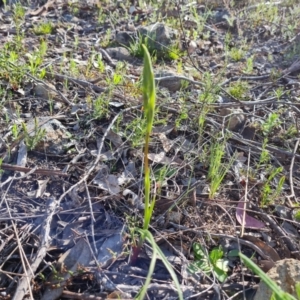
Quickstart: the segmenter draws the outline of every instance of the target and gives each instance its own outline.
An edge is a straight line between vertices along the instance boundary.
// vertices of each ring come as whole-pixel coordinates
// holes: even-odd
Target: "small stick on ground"
[[[30,283],[33,278],[36,271],[46,255],[50,245],[51,241],[50,231],[50,227],[53,217],[57,210],[59,202],[53,199],[49,199],[46,205],[46,211],[45,218],[41,233],[42,239],[41,243],[33,262],[29,268],[26,272],[27,276],[23,277],[19,282],[14,295],[13,300],[22,300],[27,292],[29,288],[28,284]]]

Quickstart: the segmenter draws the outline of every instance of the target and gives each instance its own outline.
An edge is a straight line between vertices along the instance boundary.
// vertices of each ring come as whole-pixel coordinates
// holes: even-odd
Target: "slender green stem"
[[[150,220],[148,217],[150,201],[150,172],[148,158],[148,153],[150,137],[150,135],[147,131],[145,141],[144,160],[144,173],[145,179],[144,177],[145,193],[145,201],[144,220],[144,224],[143,229],[148,229],[150,221]]]

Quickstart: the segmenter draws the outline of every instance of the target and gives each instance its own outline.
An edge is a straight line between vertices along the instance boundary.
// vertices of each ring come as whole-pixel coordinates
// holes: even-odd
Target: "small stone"
[[[116,42],[120,44],[121,45],[130,46],[130,44],[135,42],[134,36],[132,32],[124,31],[120,31],[122,32],[118,32],[115,37]]]
[[[112,59],[115,59],[121,61],[126,61],[130,62],[134,59],[130,54],[129,50],[127,48],[123,47],[113,47],[111,48],[107,48],[106,51]]]
[[[131,32],[135,32],[136,30],[136,29],[133,23],[128,23],[126,26],[126,30],[130,31]]]
[[[297,297],[295,287],[296,283],[300,282],[300,261],[293,259],[286,259],[275,262],[275,266],[269,270],[267,274],[271,279],[277,283],[279,287],[285,291],[291,294],[295,297]],[[273,292],[267,286],[263,281],[261,281],[258,288],[257,292],[253,300],[262,300],[271,299],[272,294]]]
[[[178,31],[171,28],[162,23],[158,23],[146,27],[142,27],[138,28],[138,33],[144,38],[148,37],[148,46],[158,51],[165,51],[171,46],[174,41],[178,36]]]
[[[188,49],[188,53],[190,54],[194,53],[197,48],[197,46],[196,42],[192,40],[193,41],[190,41]]]
[[[235,131],[239,131],[245,123],[245,117],[242,110],[240,109],[234,109],[226,108],[222,108],[220,111],[220,115],[226,117],[225,126],[230,130]]]
[[[180,223],[182,217],[182,213],[179,211],[180,212],[173,211],[171,211],[169,215],[169,221],[177,224],[181,224]]]
[[[236,26],[236,18],[232,17],[228,11],[223,9],[224,10],[219,10],[215,12],[210,20],[212,23],[217,25],[222,28],[227,29],[234,29]]]
[[[37,97],[38,97],[49,100],[50,99],[51,99],[55,96],[55,92],[50,90],[48,87],[47,89],[47,85],[49,86],[55,90],[55,87],[50,84],[45,85],[46,84],[38,83],[33,89],[33,94]]]
[[[60,102],[56,101],[54,105],[54,110],[60,110],[63,106],[64,105]]]
[[[171,92],[173,93],[180,90],[182,87],[182,85],[184,80],[179,77],[181,76],[177,74],[169,71],[164,71],[166,72],[159,72],[159,73],[155,75],[155,81],[157,85],[157,86],[162,87],[167,89]]]
[[[48,117],[39,117],[37,119],[39,128],[45,131],[45,135],[44,135],[42,140],[36,145],[35,149],[42,152],[46,151],[48,153],[59,155],[63,154],[70,145],[70,135],[67,130],[66,126],[63,126],[61,122],[55,119],[51,119]],[[36,135],[35,128],[35,120],[31,119],[27,124],[27,129],[30,136]]]
[[[291,209],[285,206],[281,205],[276,205],[274,209],[277,215],[281,218],[283,218],[290,219],[291,211]]]

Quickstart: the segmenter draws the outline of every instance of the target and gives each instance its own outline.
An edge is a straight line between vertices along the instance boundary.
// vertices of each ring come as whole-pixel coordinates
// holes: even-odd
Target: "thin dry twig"
[[[291,192],[291,195],[287,195],[286,197],[289,202],[290,207],[293,207],[293,203],[291,202],[291,198],[293,198],[298,202],[295,196],[293,180],[293,172],[294,168],[295,158],[296,153],[299,146],[300,139],[298,138],[295,144],[293,153],[293,157],[292,157],[290,166],[289,171],[289,180]]]
[[[247,201],[248,193],[248,180],[249,176],[250,162],[250,156],[251,150],[250,148],[248,155],[247,173],[246,177],[245,194],[244,199],[245,199],[244,203],[243,212],[242,226],[241,231],[241,237],[243,237],[244,233],[245,226],[246,212]]]
[[[34,275],[40,264],[43,260],[46,255],[50,245],[52,239],[50,235],[50,227],[53,217],[58,209],[59,202],[52,198],[50,198],[46,204],[46,210],[44,223],[42,229],[41,236],[42,238],[40,246],[34,258],[29,270],[24,269],[27,275],[21,279],[17,287],[14,295],[13,300],[22,300],[26,294],[28,289],[31,290],[30,285],[31,279],[33,279],[35,275]]]
[[[19,252],[20,257],[23,269],[25,273],[24,275],[26,275],[20,280],[23,280],[25,285],[30,287],[29,292],[31,299],[33,299],[32,289],[31,289],[30,285],[30,281],[29,277],[34,275],[33,273],[34,271],[32,270],[28,261],[20,240],[18,232],[17,227],[14,220],[12,219],[11,220],[13,228],[15,234]],[[4,200],[5,200],[6,207],[9,215],[12,218],[11,211],[11,209],[8,203],[5,194],[2,200]],[[5,193],[6,194],[10,187],[13,181],[13,179],[9,184],[9,185]],[[1,204],[2,204],[2,201],[1,200]],[[28,270],[27,268],[28,265]]]
[[[47,84],[47,83],[40,79],[35,78],[35,77],[28,73],[26,73],[27,76],[31,78],[36,82],[42,84],[49,90],[59,95],[61,97],[59,98],[54,98],[57,100],[62,99],[62,101],[71,107],[74,105],[74,104],[67,99],[60,91],[53,88]]]
[[[77,293],[69,291],[63,291],[61,296],[64,298],[71,299],[88,300],[101,300],[108,299],[104,296],[98,296],[94,294],[81,293]]]
[[[41,169],[24,167],[3,163],[0,165],[0,169],[13,171],[18,172],[22,172],[26,173],[30,172],[30,174],[36,174],[48,176],[59,176],[68,177],[69,175],[69,174],[61,172],[62,171],[47,169]]]
[[[87,184],[86,180],[85,179],[84,183],[87,195],[89,208],[90,208],[91,224],[91,229],[93,244],[96,255],[98,255],[98,250],[96,246],[95,236],[95,232],[94,227],[95,219],[93,209],[92,203],[90,195]]]

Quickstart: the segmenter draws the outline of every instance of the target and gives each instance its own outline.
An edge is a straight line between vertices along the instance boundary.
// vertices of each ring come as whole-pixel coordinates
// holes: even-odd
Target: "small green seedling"
[[[210,187],[209,198],[212,199],[216,193],[220,186],[224,178],[232,165],[234,161],[235,157],[233,156],[228,163],[222,162],[225,152],[225,142],[224,140],[221,144],[219,140],[215,140],[211,145],[210,148],[209,163],[208,178],[210,181]]]
[[[247,93],[249,90],[249,86],[247,82],[239,81],[235,81],[237,82],[232,82],[227,90],[228,93],[235,98],[239,100],[246,98],[247,94]]]
[[[281,173],[282,173],[283,169],[284,168],[281,167],[277,168],[272,168],[269,176],[264,184],[262,188],[261,197],[262,195],[261,204],[263,206],[273,204],[276,199],[278,199],[278,198],[281,193],[285,180],[285,176],[281,176],[277,185],[275,191],[271,188],[271,183],[274,178]]]
[[[262,131],[265,136],[267,136],[272,133],[273,129],[281,123],[279,117],[279,115],[275,113],[270,113],[267,119],[262,125]]]
[[[229,57],[230,56],[232,60],[237,61],[239,61],[244,58],[246,53],[245,52],[245,51],[240,48],[232,48],[229,53]]]
[[[46,132],[46,130],[39,127],[37,119],[35,119],[34,124],[34,128],[32,133],[28,131],[27,127],[25,123],[22,123],[22,128],[24,132],[25,138],[25,143],[29,150],[33,150],[37,145],[44,137]]]
[[[188,266],[188,271],[193,274],[200,271],[204,272],[208,276],[212,274],[221,282],[224,282],[228,276],[227,274],[229,270],[228,266],[229,262],[224,256],[223,250],[220,247],[212,249],[208,255],[207,254],[203,247],[198,243],[193,243],[193,249],[195,261]]]
[[[44,22],[46,23],[42,23],[36,26],[34,26],[34,30],[33,28],[35,34],[38,35],[42,35],[51,34],[53,31],[53,26],[51,22]]]

